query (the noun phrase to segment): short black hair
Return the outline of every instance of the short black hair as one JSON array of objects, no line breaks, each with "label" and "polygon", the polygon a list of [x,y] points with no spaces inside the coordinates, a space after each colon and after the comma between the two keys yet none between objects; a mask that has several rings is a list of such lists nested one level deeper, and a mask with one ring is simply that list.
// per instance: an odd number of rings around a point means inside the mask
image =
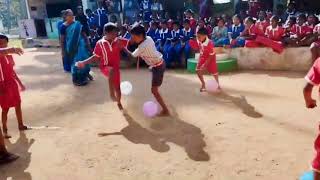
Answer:
[{"label": "short black hair", "polygon": [[253,18],[252,17],[248,17],[244,20],[247,21],[248,21],[254,24],[255,22]]},{"label": "short black hair", "polygon": [[281,21],[279,20],[281,19],[277,16],[275,15],[271,17],[271,21],[272,19],[275,20],[277,22]]},{"label": "short black hair", "polygon": [[300,17],[298,18],[305,20],[303,21],[307,21],[307,18],[305,14],[301,13],[301,15],[300,13],[298,17]]},{"label": "short black hair", "polygon": [[134,28],[133,26],[130,32],[132,35],[143,35],[141,36],[146,37],[146,33],[145,29],[142,25],[138,24],[139,25],[135,25]]},{"label": "short black hair", "polygon": [[189,19],[185,19],[184,22],[184,24],[190,24],[190,20]]},{"label": "short black hair", "polygon": [[110,22],[104,25],[104,32],[106,33],[119,31],[119,29],[115,23],[112,23]]},{"label": "short black hair", "polygon": [[179,21],[175,21],[171,24],[180,26],[180,22]]},{"label": "short black hair", "polygon": [[208,30],[204,27],[200,28],[199,27],[199,31],[198,29],[197,34],[204,35],[208,35]]},{"label": "short black hair", "polygon": [[8,42],[9,42],[9,38],[4,34],[0,33],[0,39],[4,39]]}]

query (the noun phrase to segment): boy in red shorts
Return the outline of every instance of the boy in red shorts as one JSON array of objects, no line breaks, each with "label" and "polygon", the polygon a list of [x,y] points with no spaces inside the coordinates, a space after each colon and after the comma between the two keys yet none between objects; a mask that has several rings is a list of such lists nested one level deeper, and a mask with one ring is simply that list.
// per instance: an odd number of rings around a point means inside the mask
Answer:
[{"label": "boy in red shorts", "polygon": [[113,100],[117,102],[120,110],[124,110],[123,109],[121,102],[120,79],[120,53],[122,49],[128,45],[128,40],[118,38],[119,28],[113,23],[107,23],[104,27],[104,32],[105,36],[100,40],[96,44],[93,54],[95,54],[88,59],[83,61],[78,62],[77,65],[80,68],[85,67],[86,64],[90,64],[95,61],[100,61],[100,69],[103,74],[107,77],[109,77],[109,84],[110,96]]},{"label": "boy in red shorts", "polygon": [[[318,58],[313,65],[305,78],[307,82],[304,88],[303,92],[306,105],[307,108],[314,108],[317,106],[316,103],[316,99],[315,101],[312,97],[312,91],[314,86],[319,86],[320,84],[320,58]],[[320,180],[320,134],[319,134],[315,141],[314,145],[316,153],[316,155],[312,163],[312,167],[314,172],[314,180]]]},{"label": "boy in red shorts", "polygon": [[[200,92],[204,92],[206,91],[206,87],[203,75],[205,71],[207,71],[214,76],[215,80],[219,84],[218,73],[217,68],[216,59],[216,55],[213,42],[209,39],[207,29],[205,28],[200,28],[197,33],[197,41],[195,40],[190,40],[189,44],[192,48],[196,50],[200,50],[200,58],[196,68],[197,74],[200,80],[202,85],[200,89]],[[219,89],[220,89],[220,85],[219,85]]]}]

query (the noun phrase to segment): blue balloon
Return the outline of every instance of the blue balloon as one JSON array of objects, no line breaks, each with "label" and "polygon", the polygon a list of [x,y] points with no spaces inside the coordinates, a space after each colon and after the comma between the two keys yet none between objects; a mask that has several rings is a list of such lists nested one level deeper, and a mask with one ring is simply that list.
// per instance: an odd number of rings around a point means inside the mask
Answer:
[{"label": "blue balloon", "polygon": [[310,171],[306,172],[301,176],[299,180],[313,180],[313,171]]}]

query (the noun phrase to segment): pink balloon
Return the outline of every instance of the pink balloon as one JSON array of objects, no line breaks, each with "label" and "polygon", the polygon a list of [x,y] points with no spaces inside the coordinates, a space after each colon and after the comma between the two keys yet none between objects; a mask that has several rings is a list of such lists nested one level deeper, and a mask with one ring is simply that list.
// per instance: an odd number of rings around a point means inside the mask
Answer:
[{"label": "pink balloon", "polygon": [[155,102],[151,101],[148,101],[144,103],[143,108],[143,112],[145,116],[149,117],[153,117],[157,115],[158,111],[158,106]]},{"label": "pink balloon", "polygon": [[206,88],[208,92],[214,92],[218,91],[218,87],[219,87],[218,83],[214,80],[208,80],[206,84]]}]

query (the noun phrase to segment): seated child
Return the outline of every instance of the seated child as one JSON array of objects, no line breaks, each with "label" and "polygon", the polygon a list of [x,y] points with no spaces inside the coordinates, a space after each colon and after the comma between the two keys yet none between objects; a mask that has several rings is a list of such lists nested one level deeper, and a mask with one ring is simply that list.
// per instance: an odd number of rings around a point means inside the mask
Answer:
[{"label": "seated child", "polygon": [[244,22],[245,24],[245,30],[241,33],[239,39],[238,37],[238,42],[243,41],[245,41],[245,46],[248,47],[254,48],[259,46],[259,44],[255,41],[258,33],[256,32],[258,31],[254,22],[253,18],[251,17],[247,17]]},{"label": "seated child", "polygon": [[[200,52],[200,58],[196,68],[197,73],[199,78],[201,82],[201,85],[200,92],[205,92],[206,90],[206,86],[203,75],[206,71],[210,73],[215,79],[218,84],[219,84],[218,73],[216,61],[216,55],[213,42],[209,39],[207,29],[205,28],[200,28],[197,33],[197,41],[195,40],[190,40],[190,45],[193,49],[201,51]],[[219,88],[220,90],[220,85]]]},{"label": "seated child", "polygon": [[131,37],[132,37],[131,41],[137,44],[138,44],[138,48],[133,52],[128,51],[130,50],[125,49],[128,53],[134,57],[140,57],[150,66],[152,74],[152,87],[151,89],[152,93],[162,108],[162,110],[160,114],[162,116],[169,116],[170,114],[168,109],[162,97],[159,92],[159,89],[162,84],[165,70],[165,63],[162,57],[162,54],[156,49],[154,41],[150,37],[146,36],[145,30],[144,30],[143,26],[139,25],[135,25],[131,30]]},{"label": "seated child", "polygon": [[256,41],[264,46],[272,48],[275,52],[280,53],[284,50],[283,43],[282,45],[282,40],[285,34],[285,30],[280,26],[278,25],[281,20],[280,19],[278,16],[273,16],[271,19],[271,25],[267,27],[265,35],[267,37],[259,36],[257,37]]},{"label": "seated child", "polygon": [[292,26],[290,33],[290,36],[285,39],[285,43],[289,46],[293,47],[304,46],[308,46],[312,43],[310,39],[313,30],[305,24],[307,19],[305,15],[304,14],[300,14],[298,17],[297,24]]},{"label": "seated child", "polygon": [[183,25],[184,27],[182,31],[181,42],[182,40],[182,47],[184,52],[185,60],[186,65],[188,63],[186,63],[190,56],[191,50],[191,48],[189,44],[189,40],[193,38],[194,36],[194,32],[191,28],[190,25],[190,21],[187,19],[185,19]]},{"label": "seated child", "polygon": [[245,28],[243,24],[241,23],[241,19],[239,15],[235,15],[234,17],[233,15],[233,25],[229,28],[228,33],[228,35],[230,42],[232,48],[239,47],[243,47],[245,45],[245,41],[241,39],[239,39],[241,32],[243,32]]},{"label": "seated child", "polygon": [[154,41],[158,40],[156,39],[156,35],[159,33],[158,26],[159,25],[157,21],[151,21],[151,27],[147,30],[146,34],[147,32],[147,36],[151,37]]},{"label": "seated child", "polygon": [[7,36],[0,34],[0,49],[1,47],[0,56],[0,75],[1,73],[0,80],[0,105],[2,109],[2,123],[3,133],[5,138],[12,138],[8,133],[7,122],[9,109],[15,107],[16,116],[18,121],[18,127],[20,131],[31,129],[24,125],[23,121],[21,105],[20,89],[18,87],[22,85],[16,74],[14,70],[14,62],[13,58],[10,54],[15,54],[22,55],[23,51],[19,48],[8,48],[8,42],[9,40]]},{"label": "seated child", "polygon": [[193,31],[193,32],[195,31],[197,26],[197,22],[194,18],[193,15],[194,17],[194,13],[191,9],[187,9],[189,10],[186,10],[185,15],[187,20],[189,20],[189,23],[190,27]]},{"label": "seated child", "polygon": [[[310,69],[308,73],[305,78],[307,82],[303,90],[304,99],[305,101],[306,107],[312,109],[316,107],[317,106],[316,99],[315,101],[312,97],[313,86],[319,86],[320,84],[320,58],[318,58]],[[315,153],[316,151],[315,156],[313,161],[312,162],[312,167],[314,176],[310,179],[319,180],[320,180],[320,135],[318,135],[314,143]]]},{"label": "seated child", "polygon": [[167,26],[167,23],[164,19],[160,24],[161,28],[157,33],[156,35],[157,39],[156,46],[157,46],[157,50],[161,52],[164,52],[164,48],[166,48],[165,45],[167,45],[167,39],[170,39],[171,37],[171,33]]},{"label": "seated child", "polygon": [[217,47],[222,47],[230,44],[230,42],[228,36],[228,29],[225,25],[224,19],[220,18],[218,21],[218,26],[214,27],[212,34],[212,40],[214,41],[214,45]]},{"label": "seated child", "polygon": [[258,36],[264,36],[266,29],[270,24],[270,21],[266,20],[267,15],[265,11],[260,11],[259,14],[259,18],[255,24],[257,29],[257,32],[256,32]]},{"label": "seated child", "polygon": [[205,19],[201,18],[200,20],[199,18],[197,29],[196,27],[196,32],[201,28],[206,28],[209,34],[209,36],[211,36],[212,30],[209,25],[208,27],[205,22]]},{"label": "seated child", "polygon": [[182,54],[181,36],[183,35],[183,31],[180,29],[180,25],[178,21],[174,21],[176,22],[173,22],[173,29],[171,32],[172,34],[171,45],[169,49],[169,58],[167,62],[166,60],[167,67],[170,67],[172,63],[172,62],[176,62],[180,64],[181,66],[181,52]]},{"label": "seated child", "polygon": [[315,42],[312,43],[310,48],[312,56],[312,60],[315,61],[319,56],[320,58],[320,24],[316,25],[313,31],[314,36],[315,38]]},{"label": "seated child", "polygon": [[313,14],[309,14],[311,15],[308,15],[307,19],[307,23],[306,23],[309,28],[314,29],[315,27],[319,22],[319,21],[318,17]]},{"label": "seated child", "polygon": [[80,61],[75,65],[79,68],[84,68],[88,64],[90,64],[95,61],[100,61],[100,69],[103,75],[108,77],[110,96],[112,100],[116,101],[119,109],[124,110],[121,103],[120,78],[120,53],[122,49],[128,45],[128,40],[118,38],[118,33],[119,31],[117,27],[114,23],[107,23],[104,28],[105,35],[102,39],[98,41],[94,50],[93,56],[84,61]]}]

